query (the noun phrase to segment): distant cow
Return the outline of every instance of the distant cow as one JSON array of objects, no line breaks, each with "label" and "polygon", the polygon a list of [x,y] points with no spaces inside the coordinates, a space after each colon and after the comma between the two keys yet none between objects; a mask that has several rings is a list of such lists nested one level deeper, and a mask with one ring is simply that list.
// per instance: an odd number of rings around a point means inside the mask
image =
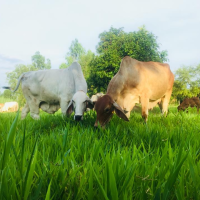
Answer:
[{"label": "distant cow", "polygon": [[18,110],[18,106],[19,107],[17,102],[6,102],[1,109],[0,112],[14,112]]},{"label": "distant cow", "polygon": [[103,96],[105,94],[101,93],[96,93],[98,94],[92,95],[91,99],[94,105],[95,105],[95,104],[99,98]]},{"label": "distant cow", "polygon": [[115,111],[118,116],[124,120],[129,121],[130,113],[136,103],[141,103],[142,107],[142,116],[147,122],[148,112],[148,108],[151,108],[161,101],[160,106],[161,110],[163,114],[168,112],[168,105],[172,91],[174,80],[174,76],[170,69],[169,65],[161,63],[155,62],[141,62],[127,56],[122,59],[119,71],[117,73],[112,79],[109,84],[107,89],[107,93],[97,101],[95,105],[95,109],[97,113],[97,118],[95,124],[97,127],[98,121],[102,127],[109,122]]},{"label": "distant cow", "polygon": [[1,109],[4,105],[3,103],[0,103],[0,111]]},{"label": "distant cow", "polygon": [[79,120],[83,119],[83,114],[87,107],[93,107],[93,103],[86,94],[87,92],[87,84],[84,77],[82,72],[81,67],[77,62],[73,62],[71,66],[65,69],[56,69],[46,70],[32,71],[24,73],[20,76],[16,88],[14,89],[14,93],[18,88],[21,81],[22,86],[22,90],[24,95],[26,99],[26,103],[22,111],[21,115],[21,119],[24,119],[30,110],[30,114],[33,119],[39,119],[39,107],[43,110],[48,113],[55,113],[60,107],[63,115],[69,115],[74,111],[75,112],[74,119]]},{"label": "distant cow", "polygon": [[200,101],[198,97],[194,97],[190,98],[185,98],[182,102],[177,108],[178,108],[178,111],[183,110],[183,112],[186,108],[191,107],[197,107],[197,111],[199,114],[200,102]]}]

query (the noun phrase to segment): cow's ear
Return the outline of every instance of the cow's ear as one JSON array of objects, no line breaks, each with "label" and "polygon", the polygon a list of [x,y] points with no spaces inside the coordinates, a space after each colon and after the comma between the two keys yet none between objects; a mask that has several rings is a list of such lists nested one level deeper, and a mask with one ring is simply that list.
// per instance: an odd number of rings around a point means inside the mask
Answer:
[{"label": "cow's ear", "polygon": [[88,97],[88,99],[86,101],[86,108],[94,109],[92,108],[94,108],[94,104],[92,100]]},{"label": "cow's ear", "polygon": [[119,117],[126,121],[130,121],[129,120],[125,114],[120,106],[115,102],[113,104],[115,111],[115,112],[117,115]]},{"label": "cow's ear", "polygon": [[73,111],[73,104],[72,99],[69,104],[66,112],[69,117]]}]

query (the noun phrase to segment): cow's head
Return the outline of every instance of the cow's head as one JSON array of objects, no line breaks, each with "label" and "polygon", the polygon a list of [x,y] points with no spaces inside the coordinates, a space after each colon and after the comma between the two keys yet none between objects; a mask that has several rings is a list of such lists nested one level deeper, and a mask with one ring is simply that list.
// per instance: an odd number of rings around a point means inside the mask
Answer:
[{"label": "cow's head", "polygon": [[189,107],[189,100],[185,100],[177,107],[178,111],[182,111],[180,110],[184,111],[185,109]]},{"label": "cow's head", "polygon": [[83,119],[83,115],[87,108],[91,108],[90,109],[94,107],[93,104],[93,103],[87,95],[82,91],[77,91],[73,96],[73,97],[68,106],[67,111],[67,115],[70,115],[73,111],[75,112],[74,119],[74,120],[79,121]]},{"label": "cow's head", "polygon": [[104,95],[103,97],[99,98],[95,105],[95,109],[97,113],[97,118],[94,126],[97,127],[99,122],[102,128],[103,127],[109,122],[112,117],[114,113],[114,110],[117,115],[118,116],[126,121],[130,121],[129,120],[125,114],[120,106],[108,95]]},{"label": "cow's head", "polygon": [[185,110],[180,104],[177,108],[179,110],[177,111]]}]

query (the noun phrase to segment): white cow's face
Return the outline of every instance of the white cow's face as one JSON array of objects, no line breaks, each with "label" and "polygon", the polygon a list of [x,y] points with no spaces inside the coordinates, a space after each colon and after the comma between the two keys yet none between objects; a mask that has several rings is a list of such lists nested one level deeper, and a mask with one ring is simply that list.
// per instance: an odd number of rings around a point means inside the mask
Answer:
[{"label": "white cow's face", "polygon": [[73,111],[75,112],[74,119],[74,120],[78,121],[83,119],[83,115],[86,109],[86,108],[90,107],[88,108],[93,108],[93,103],[86,94],[82,91],[80,91],[76,92],[73,96],[73,97],[68,106],[67,112],[69,115]]}]

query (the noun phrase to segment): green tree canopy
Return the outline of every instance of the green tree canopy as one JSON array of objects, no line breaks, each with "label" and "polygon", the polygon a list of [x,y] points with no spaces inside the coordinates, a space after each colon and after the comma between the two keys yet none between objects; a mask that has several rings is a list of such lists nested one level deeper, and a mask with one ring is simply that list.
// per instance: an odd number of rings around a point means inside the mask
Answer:
[{"label": "green tree canopy", "polygon": [[92,60],[94,59],[95,55],[92,51],[88,50],[87,53],[81,55],[79,59],[79,63],[81,66],[84,76],[86,80],[89,78],[91,72],[89,66]]},{"label": "green tree canopy", "polygon": [[59,69],[63,69],[68,67],[69,66],[65,63],[62,63],[59,67]]},{"label": "green tree canopy", "polygon": [[86,52],[84,48],[82,46],[78,41],[78,39],[74,39],[76,40],[72,41],[70,48],[69,46],[69,51],[66,56],[65,58],[67,62],[66,64],[68,68],[68,66],[69,66],[75,61],[79,62],[80,57],[83,55],[85,55],[85,51]]},{"label": "green tree canopy", "polygon": [[111,27],[108,32],[104,32],[99,35],[100,41],[97,47],[97,53],[98,53],[92,61],[90,65],[91,70],[91,74],[89,80],[88,78],[89,87],[93,89],[93,93],[103,91],[101,92],[105,92],[108,84],[112,77],[118,72],[122,58],[126,56],[129,56],[138,60],[143,61],[152,61],[163,62],[167,61],[167,51],[159,51],[159,45],[157,42],[157,37],[152,33],[146,30],[144,26],[137,31],[127,33],[123,31],[123,27],[118,29]]},{"label": "green tree canopy", "polygon": [[5,98],[12,99],[12,95],[11,91],[6,89],[5,91],[4,89],[3,96]]},{"label": "green tree canopy", "polygon": [[94,58],[95,54],[91,51],[90,50],[86,51],[78,41],[76,38],[73,42],[72,40],[72,42],[66,57],[65,58],[67,62],[66,63],[62,63],[59,67],[61,69],[69,67],[74,61],[76,61],[81,65],[83,73],[86,79],[88,78],[90,74],[89,65],[91,61]]},{"label": "green tree canopy", "polygon": [[48,58],[45,64],[45,57],[41,55],[39,51],[38,50],[35,54],[35,55],[32,56],[32,60],[33,66],[37,69],[41,70],[46,69],[51,69],[51,62]]},{"label": "green tree canopy", "polygon": [[194,67],[190,66],[184,66],[176,70],[175,75],[175,81],[174,83],[172,97],[177,99],[177,100],[181,101],[186,97],[194,97],[199,96],[200,92],[200,64]]}]

